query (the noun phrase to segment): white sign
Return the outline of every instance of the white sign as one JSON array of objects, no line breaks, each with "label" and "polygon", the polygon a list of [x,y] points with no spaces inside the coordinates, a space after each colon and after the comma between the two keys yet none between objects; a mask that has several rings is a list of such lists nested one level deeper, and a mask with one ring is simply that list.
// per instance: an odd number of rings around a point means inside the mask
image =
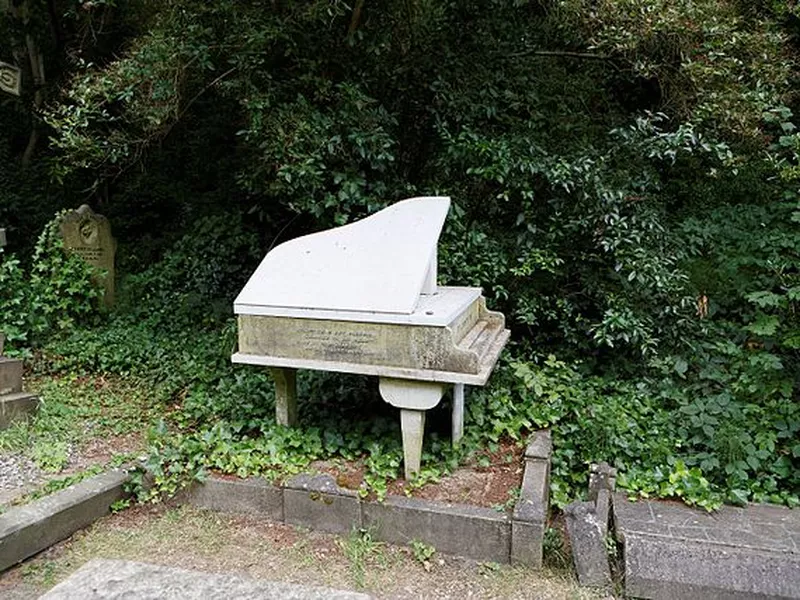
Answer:
[{"label": "white sign", "polygon": [[20,95],[21,70],[17,67],[6,63],[0,62],[0,90],[18,96]]}]

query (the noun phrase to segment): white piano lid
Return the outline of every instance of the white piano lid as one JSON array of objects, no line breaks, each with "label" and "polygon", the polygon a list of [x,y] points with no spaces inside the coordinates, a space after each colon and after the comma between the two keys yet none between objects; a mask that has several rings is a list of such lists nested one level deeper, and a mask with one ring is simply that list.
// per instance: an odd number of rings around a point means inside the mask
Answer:
[{"label": "white piano lid", "polygon": [[362,220],[340,227],[298,238],[281,244],[268,253],[235,300],[234,307],[236,313],[249,312],[252,307],[273,307],[405,314],[413,313],[419,299],[431,261],[435,259],[438,239],[450,205],[450,197],[419,197],[398,202]]}]

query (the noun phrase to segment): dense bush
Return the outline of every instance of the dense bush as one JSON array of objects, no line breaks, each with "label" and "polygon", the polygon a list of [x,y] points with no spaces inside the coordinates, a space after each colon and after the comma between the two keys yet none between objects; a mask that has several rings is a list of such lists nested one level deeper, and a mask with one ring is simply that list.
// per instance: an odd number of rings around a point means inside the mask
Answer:
[{"label": "dense bush", "polygon": [[[385,409],[362,379],[310,376],[302,382],[318,410],[307,411],[304,431],[282,431],[271,419],[272,393],[264,373],[227,364],[235,338],[230,302],[263,253],[285,239],[359,218],[414,194],[450,194],[454,203],[440,244],[441,282],[482,286],[492,306],[505,311],[515,342],[489,388],[472,394],[466,444],[454,451],[438,435],[430,435],[426,479],[506,435],[518,439],[535,427],[552,427],[555,436],[554,497],[561,504],[583,487],[589,461],[609,459],[621,470],[620,485],[641,493],[681,497],[704,506],[755,499],[797,504],[799,460],[798,358],[800,136],[794,122],[799,11],[796,3],[725,0],[658,1],[512,0],[344,2],[137,2],[53,3],[62,10],[60,44],[49,39],[48,16],[8,28],[8,45],[27,29],[59,72],[46,104],[36,105],[32,88],[21,102],[0,106],[3,115],[34,112],[50,139],[34,169],[48,169],[64,187],[54,196],[37,177],[26,180],[42,203],[76,203],[87,192],[111,219],[120,239],[121,304],[100,328],[82,329],[49,344],[47,352],[57,366],[135,374],[161,385],[177,407],[153,441],[153,461],[166,487],[205,469],[276,474],[280,463],[295,468],[320,455],[363,456],[376,489],[399,468],[399,440],[392,419],[365,419],[351,407],[365,401],[377,416]],[[29,303],[20,264],[5,261],[0,299]],[[41,227],[39,210],[23,216],[21,195],[2,191],[19,228]],[[43,334],[58,324],[53,312],[28,310],[39,316],[5,326]],[[2,137],[20,155],[28,125],[18,123]],[[0,155],[0,183],[22,167],[11,152]],[[109,19],[117,38],[80,36]],[[22,344],[34,335],[14,333]]]}]

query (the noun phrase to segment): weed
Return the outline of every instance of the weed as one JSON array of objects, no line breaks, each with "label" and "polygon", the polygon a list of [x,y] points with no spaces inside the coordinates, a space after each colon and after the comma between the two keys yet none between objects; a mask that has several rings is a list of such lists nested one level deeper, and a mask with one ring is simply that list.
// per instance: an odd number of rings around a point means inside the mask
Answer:
[{"label": "weed", "polygon": [[410,542],[413,556],[417,562],[419,562],[428,572],[431,568],[431,564],[430,562],[436,551],[434,547],[422,541],[414,539]]},{"label": "weed", "polygon": [[375,540],[372,531],[368,529],[354,529],[346,539],[339,539],[337,542],[350,564],[350,570],[355,586],[359,589],[364,589],[366,582],[366,568],[376,562],[382,567],[386,567],[386,559],[383,549],[384,544]]}]

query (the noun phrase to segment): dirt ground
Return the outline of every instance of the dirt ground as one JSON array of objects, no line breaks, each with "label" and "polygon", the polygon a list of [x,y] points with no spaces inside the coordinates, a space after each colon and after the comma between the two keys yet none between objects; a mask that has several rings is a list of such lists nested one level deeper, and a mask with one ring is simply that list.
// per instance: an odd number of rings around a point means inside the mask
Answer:
[{"label": "dirt ground", "polygon": [[372,540],[368,531],[344,537],[312,532],[251,517],[210,512],[173,504],[150,506],[138,506],[110,516],[0,576],[0,597],[9,600],[25,600],[37,597],[93,558],[116,558],[211,572],[230,573],[255,578],[362,591],[384,599],[416,598],[447,599],[453,598],[576,599],[603,597],[578,586],[569,572],[541,571],[474,561],[436,554],[424,561],[409,548],[390,545]]}]

